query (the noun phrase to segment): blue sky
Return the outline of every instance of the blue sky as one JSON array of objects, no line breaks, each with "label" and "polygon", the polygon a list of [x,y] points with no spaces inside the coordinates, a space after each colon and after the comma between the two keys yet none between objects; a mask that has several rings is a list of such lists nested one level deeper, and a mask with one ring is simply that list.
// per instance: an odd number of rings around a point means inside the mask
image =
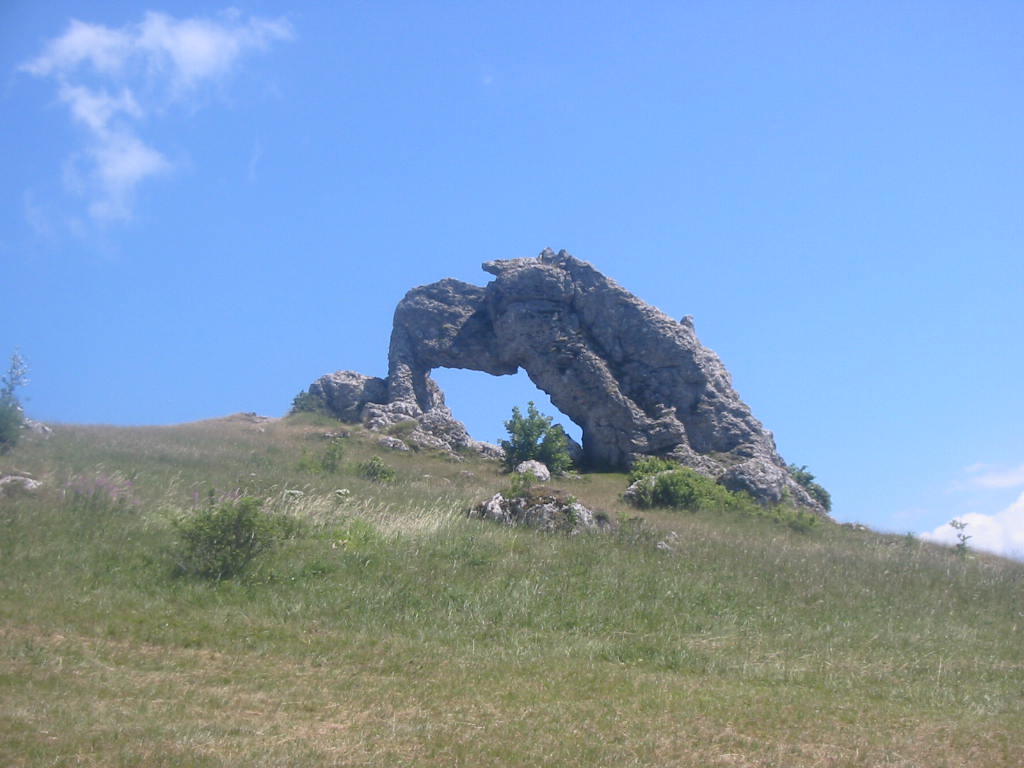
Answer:
[{"label": "blue sky", "polygon": [[[0,355],[20,347],[33,371],[24,395],[29,414],[50,421],[164,425],[249,410],[279,416],[316,376],[342,368],[383,376],[393,308],[409,288],[449,276],[484,284],[480,262],[565,248],[672,316],[693,315],[700,339],[722,357],[741,393],[791,463],[806,464],[833,494],[835,516],[881,529],[954,536],[946,522],[961,515],[979,546],[1024,553],[1024,300],[1024,4],[1017,2],[518,2],[160,3],[7,1],[0,6],[0,153],[0,256],[6,289],[0,307]],[[494,379],[478,373],[438,371],[453,410],[479,439],[497,440],[512,405],[543,398],[523,376]]]}]

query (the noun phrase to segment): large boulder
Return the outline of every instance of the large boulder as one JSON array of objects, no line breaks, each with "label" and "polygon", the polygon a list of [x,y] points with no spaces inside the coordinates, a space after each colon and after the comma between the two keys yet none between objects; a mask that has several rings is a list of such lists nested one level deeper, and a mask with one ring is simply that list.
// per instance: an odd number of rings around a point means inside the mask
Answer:
[{"label": "large boulder", "polygon": [[335,414],[381,430],[403,419],[417,422],[414,438],[455,451],[479,447],[445,405],[443,393],[429,374],[435,368],[465,368],[502,376],[523,369],[559,410],[582,428],[582,464],[593,468],[624,469],[642,455],[669,457],[722,481],[730,489],[747,491],[766,504],[788,497],[824,515],[826,511],[795,482],[776,450],[773,439],[732,387],[731,377],[715,353],[699,344],[691,317],[678,322],[634,296],[591,266],[565,252],[547,250],[537,257],[485,262],[483,269],[496,277],[483,288],[449,278],[410,290],[395,310],[386,380],[336,373],[315,385]]}]

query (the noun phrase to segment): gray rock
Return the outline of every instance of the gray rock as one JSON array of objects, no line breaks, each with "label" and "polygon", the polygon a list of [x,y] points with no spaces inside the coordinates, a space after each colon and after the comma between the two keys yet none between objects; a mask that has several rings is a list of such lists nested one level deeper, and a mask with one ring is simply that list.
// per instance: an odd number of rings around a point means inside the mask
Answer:
[{"label": "gray rock", "polygon": [[541,462],[534,460],[522,461],[514,470],[519,475],[531,474],[537,479],[543,482],[547,482],[551,479],[551,475],[547,466]]},{"label": "gray rock", "polygon": [[401,451],[405,452],[410,450],[409,446],[403,440],[390,436],[384,436],[378,439],[378,444],[382,447],[392,450]]},{"label": "gray rock", "polygon": [[386,380],[343,371],[320,379],[310,387],[338,417],[382,431],[400,421],[415,420],[419,426],[406,438],[409,443],[456,453],[480,447],[453,416],[430,372],[438,367],[474,369],[496,375],[512,374],[522,368],[558,409],[583,429],[580,463],[593,468],[625,469],[643,455],[667,456],[715,478],[731,489],[744,490],[766,504],[787,497],[825,517],[825,509],[791,478],[771,436],[733,389],[729,374],[715,353],[699,344],[690,316],[679,322],[640,300],[588,264],[566,253],[546,250],[537,257],[485,262],[483,269],[496,277],[483,288],[449,278],[410,290],[396,307]]},{"label": "gray rock", "polygon": [[554,490],[535,488],[523,496],[506,498],[499,493],[474,507],[469,515],[511,526],[524,526],[548,532],[564,532],[575,534],[611,528],[611,523],[606,517],[595,513],[574,499]]},{"label": "gray rock", "polygon": [[53,429],[49,426],[41,422],[23,416],[22,427],[32,433],[45,437],[49,437],[53,433]]},{"label": "gray rock", "polygon": [[33,493],[42,487],[43,483],[26,476],[18,475],[9,475],[0,478],[0,494],[9,494],[19,492]]},{"label": "gray rock", "polygon": [[363,409],[367,403],[382,403],[386,401],[387,385],[383,379],[368,376],[352,371],[339,371],[320,377],[309,388],[309,393],[321,399],[329,410],[343,420],[355,423],[363,419]]}]

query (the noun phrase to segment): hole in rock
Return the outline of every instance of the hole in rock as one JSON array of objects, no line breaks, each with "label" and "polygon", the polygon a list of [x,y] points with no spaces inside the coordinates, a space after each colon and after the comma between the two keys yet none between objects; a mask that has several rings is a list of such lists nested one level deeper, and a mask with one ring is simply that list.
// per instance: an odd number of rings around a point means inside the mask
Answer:
[{"label": "hole in rock", "polygon": [[474,439],[494,443],[509,437],[503,423],[511,417],[513,406],[518,406],[525,415],[528,402],[533,401],[542,414],[553,417],[553,424],[561,424],[569,436],[581,444],[582,429],[554,406],[546,393],[537,388],[521,368],[515,375],[494,376],[483,372],[461,369],[437,368],[430,374],[444,392],[446,402],[454,417],[462,422]]}]

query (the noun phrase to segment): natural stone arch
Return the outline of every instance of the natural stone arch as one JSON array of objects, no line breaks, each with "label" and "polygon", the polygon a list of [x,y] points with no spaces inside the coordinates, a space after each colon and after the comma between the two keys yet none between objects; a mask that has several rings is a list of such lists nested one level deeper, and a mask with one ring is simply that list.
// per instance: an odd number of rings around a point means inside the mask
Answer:
[{"label": "natural stone arch", "polygon": [[452,416],[430,372],[437,368],[463,368],[502,376],[523,369],[538,388],[547,393],[555,407],[581,427],[584,464],[594,468],[626,469],[639,455],[669,456],[712,476],[731,489],[748,491],[763,501],[779,502],[785,493],[806,506],[825,512],[789,475],[771,437],[732,388],[730,376],[716,354],[699,344],[690,317],[678,322],[638,299],[589,265],[567,254],[545,250],[538,258],[486,262],[482,267],[496,278],[482,287],[449,278],[410,290],[396,308],[390,345],[388,377],[384,381],[342,371],[318,382],[309,390],[324,397],[337,414],[359,413],[363,422],[375,429],[407,418],[417,420],[421,442],[451,449],[481,447]]}]

